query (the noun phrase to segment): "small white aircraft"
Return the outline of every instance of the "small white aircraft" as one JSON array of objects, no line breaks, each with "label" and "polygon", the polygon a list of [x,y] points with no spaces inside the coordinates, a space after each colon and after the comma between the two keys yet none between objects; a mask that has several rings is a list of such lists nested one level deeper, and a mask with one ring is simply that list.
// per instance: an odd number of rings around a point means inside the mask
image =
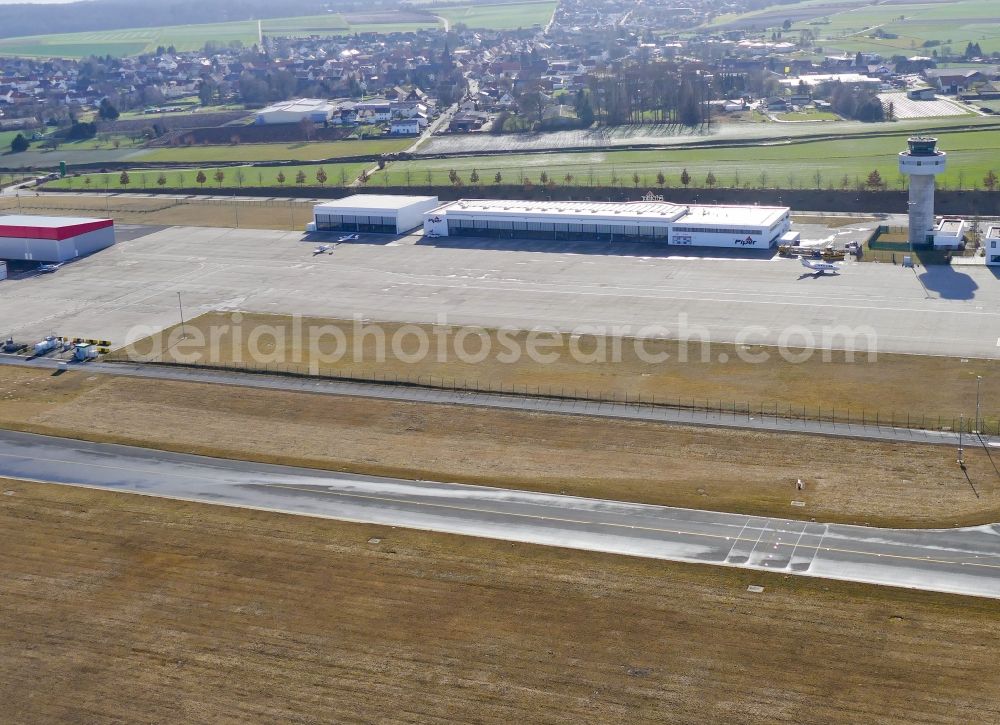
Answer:
[{"label": "small white aircraft", "polygon": [[337,241],[339,243],[344,242],[355,241],[361,238],[359,234],[349,234],[340,237]]},{"label": "small white aircraft", "polygon": [[804,258],[800,258],[801,264],[805,267],[821,275],[828,272],[839,274],[840,270],[839,266],[835,264],[821,261],[811,260]]},{"label": "small white aircraft", "polygon": [[321,245],[316,247],[313,252],[313,256],[316,256],[330,252],[332,248],[330,245]]},{"label": "small white aircraft", "polygon": [[43,264],[38,267],[38,273],[44,274],[53,273],[60,269],[64,265],[61,263],[56,263],[54,264]]}]

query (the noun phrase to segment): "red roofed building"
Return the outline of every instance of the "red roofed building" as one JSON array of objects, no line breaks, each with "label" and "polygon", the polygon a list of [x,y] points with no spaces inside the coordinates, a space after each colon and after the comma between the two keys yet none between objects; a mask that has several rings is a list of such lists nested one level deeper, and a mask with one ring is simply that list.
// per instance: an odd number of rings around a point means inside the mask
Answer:
[{"label": "red roofed building", "polygon": [[0,217],[0,260],[20,260],[44,262],[66,262],[92,253],[115,244],[114,222],[110,219],[10,215]]}]

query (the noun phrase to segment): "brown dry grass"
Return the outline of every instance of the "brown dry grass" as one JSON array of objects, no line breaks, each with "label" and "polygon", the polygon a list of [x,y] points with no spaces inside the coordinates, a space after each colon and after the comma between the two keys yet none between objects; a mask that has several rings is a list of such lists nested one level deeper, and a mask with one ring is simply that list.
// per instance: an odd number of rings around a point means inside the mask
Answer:
[{"label": "brown dry grass", "polygon": [[[428,383],[523,391],[624,399],[658,400],[686,405],[776,411],[784,415],[861,420],[891,420],[930,428],[957,427],[960,412],[970,421],[975,413],[976,375],[982,375],[982,415],[991,428],[997,425],[1000,411],[1000,361],[927,356],[881,354],[873,362],[864,354],[856,354],[851,363],[845,353],[816,351],[803,362],[785,362],[774,348],[712,344],[709,361],[703,361],[701,344],[649,339],[643,343],[648,355],[670,355],[664,363],[646,362],[638,355],[634,340],[585,336],[573,342],[568,335],[555,336],[555,345],[539,348],[539,353],[559,355],[555,362],[542,364],[523,354],[516,362],[502,362],[507,349],[495,330],[481,330],[489,339],[490,355],[480,362],[464,362],[455,355],[455,328],[377,322],[384,334],[386,354],[380,355],[375,335],[364,335],[362,345],[353,346],[355,322],[301,317],[301,334],[296,335],[293,318],[281,315],[208,313],[187,324],[188,333],[200,332],[203,340],[218,339],[217,347],[200,346],[194,337],[173,348],[168,341],[175,327],[132,346],[138,359],[177,361],[192,353],[206,363],[250,363],[306,372],[312,359],[322,373],[368,378],[404,379]],[[409,362],[392,356],[392,338],[406,327],[426,330],[431,352],[422,362]],[[339,360],[333,360],[338,342],[328,333],[312,349],[308,329],[332,326],[342,330],[347,343]],[[578,348],[585,356],[603,348],[611,362],[577,362],[572,352]],[[412,356],[419,348],[414,335],[400,336],[403,354]],[[441,357],[434,329],[451,330]],[[470,354],[479,352],[480,341],[473,335],[463,343]],[[529,333],[519,332],[509,336],[522,351]],[[745,355],[768,355],[765,363],[749,362]],[[621,355],[617,361],[610,356],[620,341]]]},{"label": "brown dry grass", "polygon": [[[823,439],[805,435],[780,435],[578,417],[399,402],[199,384],[107,377],[74,372],[55,377],[40,370],[0,368],[0,426],[105,442],[117,442],[194,453],[407,478],[454,481],[686,507],[888,526],[945,526],[1000,521],[1000,476],[984,450],[968,450],[968,480],[956,465],[952,448]],[[807,490],[796,492],[794,482],[802,476]],[[805,508],[791,507],[792,499],[805,501]]]},{"label": "brown dry grass", "polygon": [[822,225],[831,228],[839,228],[852,225],[879,221],[876,217],[864,216],[850,216],[828,215],[823,214],[815,215],[796,215],[792,214],[791,219],[794,223]]},{"label": "brown dry grass", "polygon": [[[686,565],[305,518],[66,487],[0,480],[0,526],[5,533],[0,570],[0,696],[4,722],[455,722],[886,723],[891,724],[996,722],[1000,717],[1000,680],[995,675],[1000,626],[996,602],[728,569]],[[750,583],[764,585],[763,595],[745,591]]]},{"label": "brown dry grass", "polygon": [[115,196],[104,198],[98,196],[70,195],[65,196],[45,195],[41,196],[22,196],[19,200],[12,197],[0,198],[0,212],[66,216],[96,216],[112,218],[118,223],[157,225],[203,226],[285,230],[303,230],[312,217],[312,204],[300,202],[235,201],[223,198],[215,200],[181,200],[165,198],[138,198],[126,196]]}]

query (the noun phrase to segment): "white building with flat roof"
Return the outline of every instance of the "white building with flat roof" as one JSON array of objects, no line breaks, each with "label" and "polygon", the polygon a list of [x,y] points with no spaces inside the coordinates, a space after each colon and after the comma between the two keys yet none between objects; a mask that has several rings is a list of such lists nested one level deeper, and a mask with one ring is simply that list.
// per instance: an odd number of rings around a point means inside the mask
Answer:
[{"label": "white building with flat roof", "polygon": [[97,218],[55,217],[24,215],[0,216],[0,260],[10,260],[59,263],[85,256],[115,244],[114,220]]},{"label": "white building with flat roof", "polygon": [[300,123],[304,120],[309,120],[315,123],[322,123],[331,119],[335,108],[334,104],[322,99],[301,98],[277,103],[257,111],[255,122],[262,125]]},{"label": "white building with flat roof", "polygon": [[322,202],[314,207],[314,232],[367,232],[397,234],[407,232],[421,226],[426,213],[439,206],[439,197],[375,194],[358,194],[343,198]]},{"label": "white building with flat roof", "polygon": [[983,240],[983,245],[985,253],[985,260],[987,265],[1000,265],[1000,225],[991,225],[987,230],[986,234]]},{"label": "white building with flat roof", "polygon": [[960,249],[964,244],[964,237],[966,229],[966,221],[958,218],[943,218],[934,226],[933,239],[934,249],[955,250]]},{"label": "white building with flat roof", "polygon": [[706,205],[680,205],[658,200],[652,201],[648,195],[645,201],[626,202],[536,201],[464,199],[446,204],[429,211],[424,218],[424,233],[435,236],[465,236],[623,242],[653,242],[672,245],[752,249],[770,249],[790,228],[789,207]]}]

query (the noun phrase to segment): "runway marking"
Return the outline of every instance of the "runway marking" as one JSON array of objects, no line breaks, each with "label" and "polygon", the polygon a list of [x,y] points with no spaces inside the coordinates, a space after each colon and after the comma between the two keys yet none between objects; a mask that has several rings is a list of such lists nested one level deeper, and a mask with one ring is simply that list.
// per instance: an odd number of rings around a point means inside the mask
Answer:
[{"label": "runway marking", "polygon": [[[809,526],[809,523],[805,523],[802,528],[789,556],[789,567],[791,566],[794,555],[797,548],[806,531]],[[825,526],[824,528],[824,534],[825,532]],[[811,559],[810,562],[811,565]]]},{"label": "runway marking", "polygon": [[[601,521],[589,521],[532,514],[498,511],[443,503],[415,501],[365,494],[297,487],[293,485],[273,484],[252,484],[260,487],[302,491],[310,493],[350,498],[380,501],[397,504],[442,508],[481,514],[488,514],[516,518],[523,518],[591,526],[600,526],[719,539],[730,539],[723,534],[716,534]],[[951,565],[961,564],[993,569],[1000,569],[1000,564],[992,564],[932,559],[928,556],[913,556],[872,552],[834,547],[825,547],[824,551],[878,558],[882,557],[913,561]],[[778,541],[776,545],[791,546],[791,544]],[[741,539],[748,542],[753,539]]]},{"label": "runway marking", "polygon": [[[428,508],[439,508],[481,514],[489,514],[498,516],[613,528],[618,528],[717,539],[731,539],[723,534],[716,534],[605,521],[590,521],[534,514],[500,511],[475,507],[404,499],[343,491],[323,490],[319,482],[314,486],[306,487],[289,484],[261,483],[234,484],[282,490],[293,490],[314,494],[377,501],[402,505],[422,506]],[[947,565],[967,565],[991,569],[1000,569],[1000,564],[994,564],[933,559],[928,555],[918,556],[872,552],[834,547],[826,547],[824,551],[876,558],[889,558]],[[139,469],[88,462],[89,467],[135,472],[148,473]],[[755,541],[751,554],[762,537],[770,518],[768,518],[756,539],[742,538],[742,530],[735,543]],[[93,486],[82,484],[104,490],[133,493],[133,490],[106,486]],[[78,462],[49,458],[36,460],[79,466]],[[200,477],[178,474],[158,474],[177,477],[201,481]],[[0,457],[15,458],[25,458],[14,454],[0,453]],[[888,546],[917,546],[887,541]],[[825,531],[815,551],[819,552],[827,531]],[[729,525],[724,523],[698,522],[707,525]],[[792,546],[779,540],[774,546]],[[746,517],[745,529],[753,517]],[[218,466],[207,466],[223,470],[229,470]],[[528,505],[539,506],[544,504],[529,503]],[[202,500],[206,503],[218,503],[212,500],[207,501]],[[40,481],[50,483],[62,483],[55,481]]]},{"label": "runway marking", "polygon": [[763,536],[764,532],[768,530],[768,526],[771,522],[771,518],[767,518],[764,523],[756,540],[753,546],[750,551],[747,555],[747,563],[749,564],[753,555]]}]

